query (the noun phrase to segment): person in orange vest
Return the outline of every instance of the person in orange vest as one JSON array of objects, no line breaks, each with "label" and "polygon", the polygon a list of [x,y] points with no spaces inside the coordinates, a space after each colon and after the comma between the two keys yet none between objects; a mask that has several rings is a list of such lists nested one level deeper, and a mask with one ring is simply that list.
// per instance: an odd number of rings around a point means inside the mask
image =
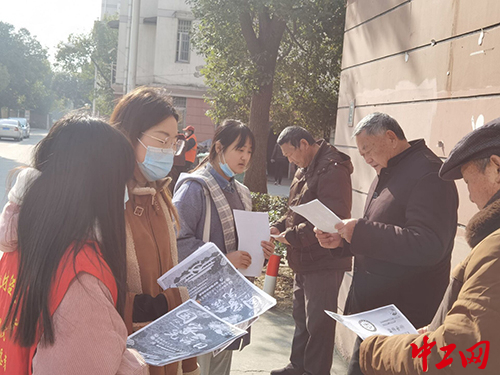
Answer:
[{"label": "person in orange vest", "polygon": [[194,133],[195,129],[193,126],[188,126],[183,129],[186,138],[185,153],[185,159],[186,163],[185,167],[186,171],[191,170],[195,165],[197,150],[197,141],[196,137]]},{"label": "person in orange vest", "polygon": [[59,120],[36,148],[31,170],[18,178],[0,218],[15,234],[15,246],[2,247],[3,253],[0,262],[0,335],[0,374],[19,375],[44,374],[148,374],[148,367],[139,356],[126,348],[127,330],[123,318],[127,291],[126,230],[124,212],[125,185],[132,176],[136,162],[133,150],[127,138],[101,120],[83,115],[74,115]]}]

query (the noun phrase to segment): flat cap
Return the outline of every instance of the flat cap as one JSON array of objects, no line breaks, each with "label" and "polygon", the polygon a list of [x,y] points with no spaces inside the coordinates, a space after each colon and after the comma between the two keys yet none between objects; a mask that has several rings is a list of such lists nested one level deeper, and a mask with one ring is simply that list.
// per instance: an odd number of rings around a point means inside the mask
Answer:
[{"label": "flat cap", "polygon": [[445,180],[454,180],[462,178],[461,167],[465,164],[471,161],[488,157],[494,154],[500,156],[500,118],[493,120],[481,127],[471,132],[464,137],[455,145],[447,159],[441,167],[438,176]]}]

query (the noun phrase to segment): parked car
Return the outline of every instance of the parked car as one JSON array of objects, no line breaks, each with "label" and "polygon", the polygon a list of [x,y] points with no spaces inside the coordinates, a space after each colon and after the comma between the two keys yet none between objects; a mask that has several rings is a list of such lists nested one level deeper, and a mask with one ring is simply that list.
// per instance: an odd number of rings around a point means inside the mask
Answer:
[{"label": "parked car", "polygon": [[0,138],[12,138],[20,142],[23,138],[22,129],[20,122],[18,120],[8,119],[0,119]]},{"label": "parked car", "polygon": [[25,118],[8,117],[10,118],[8,119],[18,120],[20,123],[22,128],[23,138],[29,138],[30,136],[30,125],[27,119]]}]

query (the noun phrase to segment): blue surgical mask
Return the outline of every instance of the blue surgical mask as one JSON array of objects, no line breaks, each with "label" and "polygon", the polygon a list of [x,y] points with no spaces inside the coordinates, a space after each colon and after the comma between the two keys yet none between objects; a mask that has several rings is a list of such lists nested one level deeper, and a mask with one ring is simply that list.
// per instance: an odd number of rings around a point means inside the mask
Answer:
[{"label": "blue surgical mask", "polygon": [[223,164],[222,162],[219,162],[219,165],[223,173],[229,178],[231,178],[235,176],[235,174],[228,165],[225,160],[224,154],[222,152],[221,154],[221,159],[223,160]]},{"label": "blue surgical mask", "polygon": [[145,158],[143,162],[138,162],[139,167],[141,171],[147,180],[151,182],[159,180],[165,178],[173,167],[174,155],[173,149],[158,148],[150,146],[146,146],[138,139],[142,146],[146,148],[147,150]]}]

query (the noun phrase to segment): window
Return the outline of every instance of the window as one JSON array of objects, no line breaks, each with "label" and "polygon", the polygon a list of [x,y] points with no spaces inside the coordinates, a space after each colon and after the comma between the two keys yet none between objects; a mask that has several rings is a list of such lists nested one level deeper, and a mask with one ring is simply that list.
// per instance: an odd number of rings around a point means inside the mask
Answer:
[{"label": "window", "polygon": [[175,108],[179,115],[178,127],[178,131],[182,133],[182,129],[186,126],[185,122],[186,112],[187,102],[187,98],[183,97],[173,97],[173,104]]},{"label": "window", "polygon": [[178,20],[177,46],[176,51],[176,62],[189,62],[190,40],[191,21],[185,20]]}]

